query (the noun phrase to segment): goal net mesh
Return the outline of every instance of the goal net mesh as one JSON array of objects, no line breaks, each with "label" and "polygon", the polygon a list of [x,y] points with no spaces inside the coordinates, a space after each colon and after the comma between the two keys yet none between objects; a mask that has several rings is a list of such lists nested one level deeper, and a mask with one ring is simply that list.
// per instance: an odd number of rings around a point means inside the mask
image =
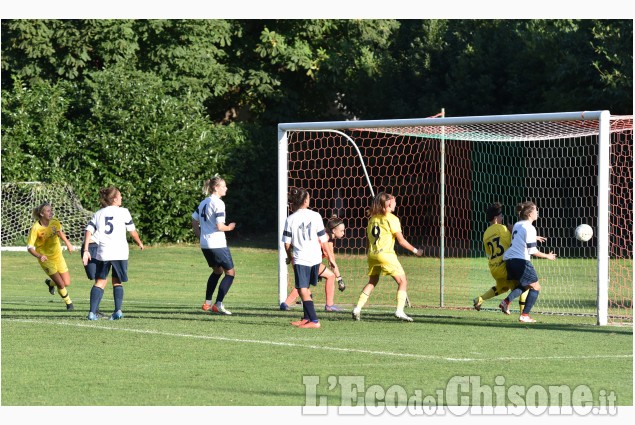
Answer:
[{"label": "goal net mesh", "polygon": [[3,250],[24,250],[26,246],[29,232],[34,222],[32,215],[33,209],[45,202],[51,203],[54,215],[62,224],[63,230],[72,245],[79,246],[82,242],[85,228],[88,221],[92,216],[92,212],[84,209],[70,186],[64,183],[16,182],[6,183],[2,182],[1,206],[2,210],[1,217],[1,245]]},{"label": "goal net mesh", "polygon": [[[343,218],[347,227],[345,238],[335,242],[336,258],[348,287],[345,292],[336,294],[336,304],[353,305],[367,280],[366,245],[367,212],[373,193],[388,192],[397,197],[396,215],[400,218],[404,237],[424,252],[424,259],[416,258],[396,245],[396,249],[407,276],[409,301],[414,306],[471,308],[473,298],[483,293],[495,283],[489,272],[481,238],[487,226],[484,210],[493,202],[503,202],[506,224],[516,222],[515,205],[526,200],[533,200],[539,208],[539,217],[535,224],[538,234],[548,239],[538,247],[543,252],[555,251],[558,261],[533,259],[543,290],[534,311],[541,313],[595,315],[597,292],[597,239],[582,243],[573,237],[576,225],[587,223],[597,232],[598,166],[598,120],[575,121],[369,128],[350,128],[341,131],[353,140],[361,155],[349,139],[334,131],[287,131],[288,149],[288,185],[309,189],[313,208],[326,220],[333,214]],[[610,269],[609,314],[611,321],[632,322],[633,242],[633,152],[632,121],[630,117],[611,117]],[[396,289],[391,277],[382,277],[367,306],[395,306]],[[485,302],[483,308],[495,309],[503,296]],[[314,292],[316,303],[324,302],[324,291],[319,287]],[[288,289],[293,287],[293,274],[289,272]],[[443,228],[441,212],[442,194],[444,205]]]}]

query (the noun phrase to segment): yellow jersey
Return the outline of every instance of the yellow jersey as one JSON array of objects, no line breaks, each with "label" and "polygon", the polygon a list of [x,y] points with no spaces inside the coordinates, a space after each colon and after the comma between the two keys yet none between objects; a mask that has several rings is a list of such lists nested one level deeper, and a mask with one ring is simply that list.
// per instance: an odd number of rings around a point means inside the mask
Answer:
[{"label": "yellow jersey", "polygon": [[511,234],[506,226],[502,224],[493,224],[487,228],[483,236],[483,242],[486,255],[487,255],[490,271],[492,275],[495,279],[500,278],[507,279],[507,271],[503,256],[504,252],[511,246]]},{"label": "yellow jersey", "polygon": [[27,242],[27,247],[33,247],[40,254],[49,257],[62,253],[61,244],[57,232],[62,230],[62,224],[56,219],[51,219],[48,226],[42,226],[38,220],[33,225],[30,231]]},{"label": "yellow jersey", "polygon": [[369,255],[377,255],[381,253],[394,253],[395,234],[402,232],[402,231],[399,219],[393,213],[389,213],[385,215],[376,215],[370,218],[367,228],[368,247]]}]

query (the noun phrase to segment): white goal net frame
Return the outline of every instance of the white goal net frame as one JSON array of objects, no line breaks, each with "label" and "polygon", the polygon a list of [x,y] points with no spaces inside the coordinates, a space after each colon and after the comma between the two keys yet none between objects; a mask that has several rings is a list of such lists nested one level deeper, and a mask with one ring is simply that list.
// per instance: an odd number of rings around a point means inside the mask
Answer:
[{"label": "white goal net frame", "polygon": [[[342,300],[353,305],[365,282],[365,210],[376,193],[385,190],[397,195],[398,203],[396,214],[402,221],[406,238],[416,246],[424,247],[424,256],[438,260],[438,271],[423,270],[397,249],[409,280],[409,298],[415,306],[470,308],[472,299],[493,285],[482,247],[482,234],[486,227],[485,207],[492,202],[503,201],[507,224],[516,222],[514,207],[527,199],[536,202],[541,213],[536,225],[539,234],[547,237],[548,241],[541,251],[556,250],[559,266],[550,266],[545,259],[535,261],[544,291],[539,302],[547,314],[596,315],[599,326],[613,322],[632,323],[632,261],[633,239],[632,205],[632,116],[611,117],[609,110],[555,113],[386,120],[287,123],[278,124],[278,302],[283,302],[292,283],[281,238],[288,211],[288,192],[290,185],[310,189],[312,207],[326,219],[335,212],[347,222],[347,238],[336,251],[339,267],[351,290]],[[596,234],[586,246],[572,237],[575,227],[583,223],[591,224]],[[581,279],[593,287],[594,299],[576,300],[577,281]],[[626,137],[617,160],[625,175],[615,177],[613,148],[620,137]],[[417,281],[418,276],[434,274],[439,286],[431,292],[429,280]],[[619,262],[620,271],[612,272],[613,260]],[[379,302],[375,290],[369,303]],[[429,235],[424,232],[429,226],[437,229]],[[489,184],[484,176],[490,176],[497,183]],[[453,272],[462,267],[466,268],[460,276]],[[497,176],[498,166],[508,170]],[[556,304],[549,304],[549,299],[560,298]],[[615,191],[623,198],[614,200]]]},{"label": "white goal net frame", "polygon": [[[26,251],[26,244],[29,232],[34,222],[32,215],[33,209],[45,202],[51,203],[54,215],[62,224],[62,229],[72,245],[76,248],[80,246],[83,240],[85,228],[93,213],[84,208],[70,185],[63,183],[23,182],[1,182],[1,240],[0,251]],[[63,243],[61,248],[66,249]]]}]

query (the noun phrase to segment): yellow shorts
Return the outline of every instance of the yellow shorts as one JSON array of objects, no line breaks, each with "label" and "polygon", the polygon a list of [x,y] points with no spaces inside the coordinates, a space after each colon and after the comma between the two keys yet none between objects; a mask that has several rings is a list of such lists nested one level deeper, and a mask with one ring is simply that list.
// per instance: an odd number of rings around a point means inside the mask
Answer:
[{"label": "yellow shorts", "polygon": [[496,290],[498,294],[502,294],[506,292],[515,289],[518,284],[518,282],[509,280],[506,278],[499,278],[497,279],[496,280]]},{"label": "yellow shorts", "polygon": [[396,253],[380,253],[376,255],[368,255],[368,276],[376,276],[380,275],[385,276],[387,275],[392,276],[402,276],[406,273],[398,260]]},{"label": "yellow shorts", "polygon": [[53,275],[57,273],[63,273],[68,272],[68,268],[64,258],[61,252],[56,255],[51,257],[47,257],[47,261],[43,262],[39,262],[41,267],[48,276]]}]

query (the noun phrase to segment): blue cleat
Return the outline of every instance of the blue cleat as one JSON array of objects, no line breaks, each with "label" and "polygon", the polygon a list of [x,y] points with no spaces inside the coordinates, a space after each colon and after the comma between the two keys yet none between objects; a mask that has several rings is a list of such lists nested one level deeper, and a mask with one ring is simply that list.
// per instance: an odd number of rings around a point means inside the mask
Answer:
[{"label": "blue cleat", "polygon": [[89,312],[87,319],[93,321],[98,320],[98,318],[96,314],[92,312]]},{"label": "blue cleat", "polygon": [[286,311],[290,310],[290,307],[284,302],[282,302],[279,307],[281,311]]},{"label": "blue cleat", "polygon": [[342,309],[335,305],[325,305],[325,311],[328,312],[341,312],[342,310]]},{"label": "blue cleat", "polygon": [[118,320],[122,318],[123,318],[123,314],[121,310],[118,310],[111,315],[109,320]]}]

